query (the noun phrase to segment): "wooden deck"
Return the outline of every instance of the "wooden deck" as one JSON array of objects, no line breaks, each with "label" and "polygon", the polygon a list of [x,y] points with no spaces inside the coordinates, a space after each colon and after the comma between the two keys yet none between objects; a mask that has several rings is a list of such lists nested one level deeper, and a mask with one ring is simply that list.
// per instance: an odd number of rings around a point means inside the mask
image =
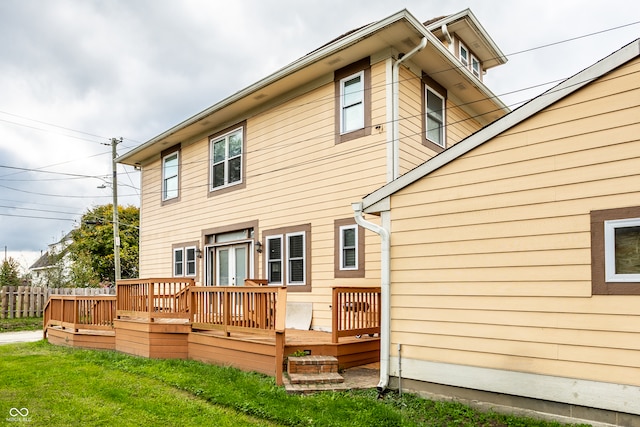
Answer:
[{"label": "wooden deck", "polygon": [[68,297],[52,296],[45,309],[44,322],[45,337],[53,344],[77,347],[114,350],[143,357],[189,359],[263,373],[276,377],[277,384],[281,384],[287,356],[302,351],[311,355],[333,356],[337,358],[340,370],[378,362],[380,349],[379,332],[379,288],[334,288],[334,311],[333,332],[285,329],[284,320],[286,301],[286,288],[278,287],[203,288],[174,279],[148,279],[143,281],[130,280],[119,282],[117,295],[109,297]]}]

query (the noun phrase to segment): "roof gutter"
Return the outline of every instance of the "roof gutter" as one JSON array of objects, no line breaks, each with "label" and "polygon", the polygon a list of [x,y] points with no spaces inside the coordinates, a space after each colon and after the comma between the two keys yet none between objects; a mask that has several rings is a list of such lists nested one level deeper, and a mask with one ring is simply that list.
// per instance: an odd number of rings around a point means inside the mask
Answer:
[{"label": "roof gutter", "polygon": [[377,234],[381,237],[381,311],[380,340],[380,379],[377,388],[379,393],[384,392],[387,387],[389,382],[390,360],[390,233],[388,229],[384,227],[365,220],[363,216],[363,206],[362,202],[351,203],[355,219],[358,225]]}]

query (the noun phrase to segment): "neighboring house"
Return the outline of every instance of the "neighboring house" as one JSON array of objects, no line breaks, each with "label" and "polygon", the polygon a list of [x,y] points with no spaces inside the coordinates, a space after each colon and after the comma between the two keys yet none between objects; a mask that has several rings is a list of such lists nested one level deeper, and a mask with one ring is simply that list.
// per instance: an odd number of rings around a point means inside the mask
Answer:
[{"label": "neighboring house", "polygon": [[400,376],[404,388],[511,406],[515,406],[621,425],[640,425],[640,69],[640,40],[636,40],[371,194],[353,208],[379,216],[390,235],[389,269],[381,274],[390,277],[390,335],[387,342],[391,380],[397,386]]},{"label": "neighboring house", "polygon": [[438,154],[510,111],[482,82],[484,72],[507,61],[470,10],[423,23],[405,10],[343,35],[267,77],[225,99],[118,158],[118,162],[141,168],[140,277],[190,277],[201,285],[241,286],[246,278],[267,279],[270,285],[287,285],[289,303],[299,303],[312,310],[311,329],[331,330],[331,288],[335,286],[378,286],[380,253],[376,235],[357,226],[349,203]]},{"label": "neighboring house", "polygon": [[66,283],[69,277],[71,262],[67,248],[72,243],[71,233],[67,233],[57,242],[48,245],[48,250],[39,257],[29,268],[32,286],[53,287],[58,287]]}]

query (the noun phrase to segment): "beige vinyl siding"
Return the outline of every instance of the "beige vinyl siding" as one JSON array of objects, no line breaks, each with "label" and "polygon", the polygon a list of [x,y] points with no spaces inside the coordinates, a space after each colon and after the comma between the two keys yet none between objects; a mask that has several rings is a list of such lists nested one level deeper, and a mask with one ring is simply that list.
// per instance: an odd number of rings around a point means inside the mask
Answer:
[{"label": "beige vinyl siding", "polygon": [[[386,173],[386,134],[374,132],[369,136],[337,144],[334,136],[335,98],[333,81],[268,111],[246,118],[246,188],[208,196],[209,140],[205,138],[181,147],[181,165],[180,202],[161,206],[159,190],[160,176],[160,158],[143,167],[143,180],[141,246],[141,277],[163,277],[172,275],[171,245],[178,242],[199,241],[201,249],[203,230],[258,220],[255,238],[262,241],[262,231],[311,223],[312,273],[312,293],[289,293],[288,301],[312,302],[314,307],[312,327],[326,329],[331,327],[331,287],[335,285],[360,286],[379,286],[379,248],[375,235],[366,231],[365,238],[372,243],[366,245],[366,277],[357,279],[334,279],[334,219],[354,217],[350,203],[384,184]],[[372,92],[372,119],[385,117],[385,90]],[[372,88],[385,88],[385,66],[383,62],[372,66]],[[264,253],[256,258],[254,277],[264,278]],[[204,258],[198,260],[198,283],[203,281]]]},{"label": "beige vinyl siding", "polygon": [[[424,109],[422,102],[422,92],[424,88],[420,78],[406,68],[401,67],[399,80],[400,98],[399,106],[400,138],[399,150],[400,162],[400,175],[416,167],[438,153],[422,143],[424,137],[423,133]],[[473,133],[480,129],[481,125],[472,117],[450,100],[447,99],[445,105],[445,136],[447,147],[454,145]]]},{"label": "beige vinyl siding", "polygon": [[637,83],[640,62],[635,60],[553,105],[547,109],[402,190],[392,196],[392,343],[402,343],[402,358],[466,365],[640,386],[640,339],[640,296],[591,295],[590,210],[640,205],[640,139],[640,94]]}]

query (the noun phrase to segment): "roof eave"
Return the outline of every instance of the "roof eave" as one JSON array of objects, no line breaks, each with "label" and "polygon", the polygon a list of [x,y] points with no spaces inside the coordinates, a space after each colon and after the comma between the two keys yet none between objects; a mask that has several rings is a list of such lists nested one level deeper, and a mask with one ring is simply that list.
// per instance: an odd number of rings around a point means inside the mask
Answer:
[{"label": "roof eave", "polygon": [[393,194],[486,142],[532,116],[543,109],[583,87],[618,67],[640,55],[640,39],[638,39],[601,60],[533,99],[526,104],[493,123],[485,127],[448,149],[363,198],[363,208],[365,213],[377,213],[372,207]]},{"label": "roof eave", "polygon": [[177,132],[202,120],[214,113],[230,105],[263,89],[269,85],[294,73],[301,70],[310,65],[342,50],[373,34],[387,26],[403,19],[413,22],[418,22],[407,10],[404,9],[382,20],[370,24],[326,46],[316,50],[304,56],[263,79],[241,90],[151,139],[117,158],[116,162],[134,166],[138,163],[134,159],[138,154],[159,142],[169,137]]}]

